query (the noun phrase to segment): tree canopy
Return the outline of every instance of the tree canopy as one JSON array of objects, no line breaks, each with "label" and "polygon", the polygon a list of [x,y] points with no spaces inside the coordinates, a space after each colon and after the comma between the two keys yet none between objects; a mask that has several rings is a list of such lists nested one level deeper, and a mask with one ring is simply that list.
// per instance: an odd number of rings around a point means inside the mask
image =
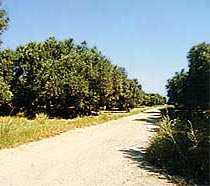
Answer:
[{"label": "tree canopy", "polygon": [[17,47],[16,51],[8,50],[1,51],[0,56],[0,70],[1,80],[7,84],[7,90],[12,92],[7,94],[7,100],[12,97],[11,102],[14,114],[21,111],[27,115],[33,117],[38,112],[45,112],[50,115],[56,116],[57,115],[64,117],[74,117],[77,115],[86,115],[91,114],[91,111],[96,111],[102,108],[112,109],[113,108],[118,108],[123,110],[144,104],[148,105],[161,104],[165,101],[160,95],[156,94],[150,95],[145,93],[136,79],[129,79],[124,68],[113,65],[109,59],[104,56],[96,47],[89,48],[86,42],[79,44],[75,44],[71,38],[63,41],[59,41],[52,37],[43,42],[31,42],[25,45]]},{"label": "tree canopy", "polygon": [[168,90],[169,103],[182,106],[194,108],[209,108],[209,90],[210,68],[210,44],[204,43],[202,43],[192,47],[189,52],[187,57],[189,61],[189,71],[185,73],[183,69],[180,73],[176,73],[174,77],[168,80],[168,83],[166,87]]},{"label": "tree canopy", "polygon": [[[146,94],[142,89],[141,84],[135,79],[129,79],[125,69],[112,64],[110,60],[103,55],[96,47],[90,48],[85,41],[80,44],[75,44],[73,39],[67,39],[63,41],[58,41],[53,36],[42,42],[30,42],[24,45],[18,47],[14,50],[7,49],[0,51],[0,114],[15,114],[19,112],[24,112],[26,116],[33,117],[36,113],[43,112],[53,116],[70,117],[74,117],[78,115],[89,115],[93,111],[97,111],[102,108],[112,109],[116,108],[124,110],[128,110],[139,105],[147,105],[162,104],[166,101],[159,94]],[[7,27],[9,19],[5,10],[0,8],[0,36]]]}]

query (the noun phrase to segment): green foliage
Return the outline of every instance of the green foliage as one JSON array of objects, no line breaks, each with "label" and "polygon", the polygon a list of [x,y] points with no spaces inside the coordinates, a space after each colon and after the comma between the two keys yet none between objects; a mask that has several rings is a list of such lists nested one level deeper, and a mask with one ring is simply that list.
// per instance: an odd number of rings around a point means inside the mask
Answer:
[{"label": "green foliage", "polygon": [[145,105],[151,106],[154,105],[162,105],[166,103],[166,98],[161,96],[162,95],[156,94],[145,94],[143,95],[142,104]]},{"label": "green foliage", "polygon": [[177,105],[181,105],[183,104],[185,100],[184,93],[184,89],[187,85],[186,86],[186,82],[188,75],[189,74],[183,71],[182,69],[180,73],[176,72],[174,77],[173,78],[168,80],[168,85],[167,83],[166,87],[168,90],[168,96],[169,98],[168,102],[169,104],[173,104],[177,106]]},{"label": "green foliage", "polygon": [[146,155],[147,159],[154,164],[154,163],[158,166],[162,166],[164,167],[169,166],[174,163],[173,156],[174,158],[174,154],[176,151],[177,150],[175,146],[176,143],[174,139],[174,135],[172,127],[172,123],[174,123],[174,121],[170,121],[169,118],[165,118],[164,120],[159,123],[160,127],[159,133],[152,138],[151,137],[149,148],[147,148]]},{"label": "green foliage", "polygon": [[[73,38],[62,41],[58,41],[53,36],[42,42],[31,42],[25,45],[17,47],[16,51],[8,50],[0,51],[0,101],[4,107],[0,106],[0,110],[1,114],[11,114],[15,115],[19,112],[23,112],[28,118],[34,118],[37,113],[46,113],[50,116],[59,116],[67,118],[75,117],[79,115],[90,115],[92,111],[96,112],[101,108],[105,108],[110,109],[115,108],[119,108],[123,110],[132,108],[138,105],[142,105],[145,93],[141,90],[141,85],[135,80],[128,79],[125,69],[114,65],[95,47],[89,48],[85,41],[78,45],[73,42]],[[4,9],[0,9],[0,35],[6,28],[9,20]],[[155,101],[149,105],[157,104]]]},{"label": "green foliage", "polygon": [[[105,108],[110,109],[115,108],[119,108],[123,110],[128,110],[138,105],[142,105],[145,93],[141,90],[141,85],[135,80],[128,79],[125,69],[114,65],[95,47],[89,48],[85,41],[78,45],[73,42],[73,38],[62,41],[58,41],[53,36],[42,42],[31,42],[25,45],[17,47],[16,51],[8,50],[0,51],[0,114],[11,114],[15,115],[22,111],[26,117],[32,118],[36,117],[36,113],[46,113],[50,116],[59,116],[67,118],[75,117],[79,115],[90,115],[92,111],[96,112],[101,108]],[[0,35],[6,28],[9,20],[4,9],[0,9]],[[150,105],[156,104],[156,102],[152,102]]]},{"label": "green foliage", "polygon": [[[59,106],[64,108],[60,108],[60,110],[64,109],[69,106],[76,105],[78,108],[82,103],[82,99],[87,95],[88,91],[88,83],[85,77],[85,62],[81,60],[77,48],[72,48],[72,40],[67,40],[63,42],[58,42],[53,38],[49,38],[46,42],[42,43],[30,43],[17,49],[17,54],[19,57],[16,62],[24,70],[25,76],[21,76],[16,79],[16,83],[14,86],[15,91],[14,100],[14,104],[19,108],[25,110],[28,114],[32,114],[37,111],[45,111],[50,113],[52,109],[53,110],[57,110]],[[69,54],[68,52],[71,50]]]},{"label": "green foliage", "polygon": [[200,73],[202,74],[204,72],[209,72],[210,58],[210,44],[205,43],[201,43],[201,44],[195,46],[191,48],[189,52],[187,57],[189,60],[189,74],[192,75],[200,75]]},{"label": "green foliage", "polygon": [[[9,19],[5,10],[1,8],[0,9],[0,35],[5,31],[8,25]],[[0,41],[1,44],[3,42],[1,41]],[[1,6],[1,1],[0,4]]]},{"label": "green foliage", "polygon": [[[10,87],[8,83],[9,80],[11,80],[11,75],[10,73],[12,68],[11,67],[11,63],[10,56],[12,56],[11,51],[9,50],[5,50],[5,52],[1,52],[0,50],[0,105],[6,103],[4,102],[8,102],[11,98],[12,96],[12,92],[10,91]],[[9,19],[5,10],[1,8],[0,9],[0,35],[6,30],[9,20]],[[0,45],[2,43],[1,39],[0,41]],[[0,4],[1,6],[1,2]]]},{"label": "green foliage", "polygon": [[[85,41],[79,45],[74,44],[73,39],[58,41],[52,37],[43,42],[31,42],[23,46],[19,46],[15,51],[7,50],[1,51],[0,66],[0,76],[2,76],[8,90],[12,92],[11,111],[13,115],[19,112],[24,112],[27,117],[35,118],[36,113],[45,112],[50,116],[58,116],[66,118],[71,118],[80,115],[90,115],[93,111],[95,112],[104,107],[108,109],[117,108],[125,110],[142,104],[146,94],[142,91],[141,86],[136,79],[132,80],[128,78],[125,69],[114,65],[94,47],[89,49]],[[151,98],[149,105],[161,104],[162,96],[155,94],[150,96]]]},{"label": "green foliage", "polygon": [[11,97],[12,97],[12,93],[9,88],[9,87],[4,81],[2,77],[0,77],[0,104],[3,103],[10,101]]},{"label": "green foliage", "polygon": [[176,73],[174,77],[172,79],[168,80],[168,84],[166,87],[168,90],[169,103],[181,106],[183,106],[191,108],[200,108],[205,109],[209,108],[209,92],[210,86],[209,88],[210,82],[209,84],[210,76],[210,44],[202,43],[191,48],[191,49],[188,54],[189,64],[189,72],[184,72],[183,69],[180,73]]},{"label": "green foliage", "polygon": [[209,108],[209,103],[210,75],[210,44],[203,43],[192,47],[192,48],[189,52],[188,56],[189,62],[189,74],[188,83],[189,85],[185,93],[185,96],[189,99],[186,99],[186,103],[185,104],[191,107],[198,107],[206,109]]}]

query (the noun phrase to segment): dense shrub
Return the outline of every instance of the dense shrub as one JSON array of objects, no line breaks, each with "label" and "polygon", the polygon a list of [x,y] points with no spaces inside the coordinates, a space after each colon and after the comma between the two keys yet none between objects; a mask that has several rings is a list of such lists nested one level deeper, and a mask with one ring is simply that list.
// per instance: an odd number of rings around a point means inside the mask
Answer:
[{"label": "dense shrub", "polygon": [[[209,149],[210,145],[209,140],[210,137],[209,132],[209,116],[203,113],[202,120],[199,120],[202,118],[193,118],[194,122],[190,122],[189,120],[181,120],[177,119],[171,120],[168,118],[160,122],[160,131],[152,138],[150,142],[150,146],[147,148],[146,155],[147,160],[159,167],[167,169],[170,173],[175,174],[181,175],[189,179],[192,179],[196,182],[203,184],[207,184],[209,181]],[[201,125],[203,127],[197,127]]]}]

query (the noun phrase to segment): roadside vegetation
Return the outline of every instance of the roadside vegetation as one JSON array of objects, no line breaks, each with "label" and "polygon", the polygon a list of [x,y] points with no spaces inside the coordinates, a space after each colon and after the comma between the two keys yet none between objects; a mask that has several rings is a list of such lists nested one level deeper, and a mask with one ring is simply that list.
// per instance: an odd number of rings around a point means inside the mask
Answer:
[{"label": "roadside vegetation", "polygon": [[173,107],[169,107],[161,112],[165,118],[159,123],[160,129],[156,136],[151,139],[150,144],[146,151],[146,158],[153,164],[161,168],[163,168],[173,175],[179,175],[187,179],[186,185],[192,185],[196,184],[203,185],[209,185],[209,161],[210,153],[209,155],[210,145],[210,131],[209,127],[210,123],[209,116],[210,116],[209,107],[210,62],[210,44],[202,43],[191,48],[188,54],[189,66],[189,71],[185,73],[183,69],[180,73],[176,73],[174,77],[168,81],[167,87],[169,100],[168,99],[169,104],[175,105]]},{"label": "roadside vegetation", "polygon": [[31,120],[25,118],[20,115],[16,116],[8,116],[0,117],[0,149],[7,148],[15,147],[28,142],[35,141],[48,137],[54,136],[72,129],[84,127],[93,125],[97,125],[107,121],[118,119],[123,117],[128,116],[142,112],[147,109],[152,108],[148,106],[133,109],[129,112],[114,112],[105,111],[107,112],[102,112],[97,116],[90,116],[80,117],[73,119],[49,119],[47,115],[43,114],[43,113],[36,115],[35,119]]}]

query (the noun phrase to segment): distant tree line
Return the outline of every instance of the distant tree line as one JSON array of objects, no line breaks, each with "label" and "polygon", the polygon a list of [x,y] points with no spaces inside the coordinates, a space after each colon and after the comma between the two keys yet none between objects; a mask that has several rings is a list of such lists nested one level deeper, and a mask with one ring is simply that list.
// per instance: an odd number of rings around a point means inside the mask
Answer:
[{"label": "distant tree line", "polygon": [[1,114],[15,114],[19,112],[24,112],[27,116],[32,117],[38,112],[44,112],[52,116],[73,117],[80,115],[89,115],[92,111],[96,111],[102,108],[112,109],[117,108],[124,110],[135,107],[139,105],[150,105],[163,104],[166,100],[158,94],[147,94],[142,90],[141,86],[136,79],[129,79],[124,68],[114,65],[95,47],[90,49],[85,42],[78,45],[73,42],[73,38],[62,41],[58,41],[52,37],[43,42],[31,42],[23,46],[19,46],[15,51],[7,49],[0,52],[0,87],[2,87],[0,93],[0,100]]}]

